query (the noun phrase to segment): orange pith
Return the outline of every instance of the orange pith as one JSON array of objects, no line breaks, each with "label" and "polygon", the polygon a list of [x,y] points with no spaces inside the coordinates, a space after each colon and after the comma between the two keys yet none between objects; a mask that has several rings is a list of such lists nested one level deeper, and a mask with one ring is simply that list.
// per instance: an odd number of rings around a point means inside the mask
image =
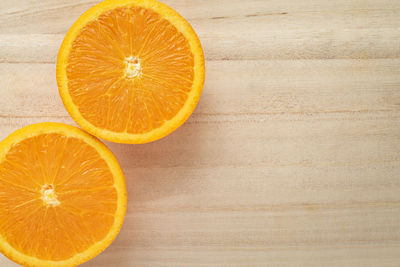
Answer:
[{"label": "orange pith", "polygon": [[113,240],[119,230],[123,218],[126,196],[122,173],[118,169],[119,177],[115,175],[115,170],[109,167],[116,165],[101,153],[110,153],[99,141],[74,127],[50,123],[37,126],[27,126],[28,130],[21,129],[11,143],[12,136],[1,143],[0,164],[0,249],[5,255],[22,264],[29,266],[73,266],[91,258],[101,252],[112,240],[105,241],[111,233]]},{"label": "orange pith", "polygon": [[106,1],[83,15],[70,30],[59,52],[57,75],[61,95],[67,109],[79,125],[93,134],[110,141],[129,143],[143,143],[163,137],[181,125],[193,111],[201,92],[204,80],[204,60],[200,42],[188,23],[173,10],[153,0],[130,0],[120,1]]}]

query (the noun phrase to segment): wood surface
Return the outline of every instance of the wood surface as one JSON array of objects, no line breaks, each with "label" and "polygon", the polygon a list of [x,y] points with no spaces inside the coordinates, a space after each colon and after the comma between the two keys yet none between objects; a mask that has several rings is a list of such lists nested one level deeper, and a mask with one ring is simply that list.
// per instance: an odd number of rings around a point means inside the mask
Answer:
[{"label": "wood surface", "polygon": [[[189,120],[178,130],[160,141],[143,145],[127,145],[106,143],[118,158],[126,175],[129,196],[128,211],[122,231],[115,242],[103,253],[83,266],[172,266],[396,266],[400,266],[400,0],[164,0],[186,18],[197,32],[203,44],[206,58],[206,83],[199,105]],[[1,140],[15,130],[31,123],[53,121],[74,124],[64,108],[58,94],[55,76],[56,55],[64,35],[79,15],[99,1],[84,0],[0,0],[0,136]],[[17,266],[0,255],[0,267]]]}]

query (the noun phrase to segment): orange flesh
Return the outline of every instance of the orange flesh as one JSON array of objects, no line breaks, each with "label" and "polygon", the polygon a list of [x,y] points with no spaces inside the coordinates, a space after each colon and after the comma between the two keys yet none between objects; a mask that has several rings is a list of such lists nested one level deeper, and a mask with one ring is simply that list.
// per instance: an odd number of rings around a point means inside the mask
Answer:
[{"label": "orange flesh", "polygon": [[114,216],[117,206],[117,192],[114,186],[114,180],[107,164],[93,147],[78,139],[54,133],[55,134],[43,134],[26,139],[12,146],[0,166],[0,233],[12,247],[27,255],[46,260],[65,260],[80,252],[84,251],[96,242],[101,240],[106,236],[114,222]]},{"label": "orange flesh", "polygon": [[145,133],[159,127],[166,121],[174,117],[184,104],[192,87],[194,72],[194,59],[188,42],[182,34],[168,21],[153,11],[139,7],[125,7],[112,10],[101,15],[95,20],[86,25],[73,43],[68,59],[67,67],[68,89],[73,101],[84,118],[96,127],[105,129],[115,132],[125,132],[133,134]]}]

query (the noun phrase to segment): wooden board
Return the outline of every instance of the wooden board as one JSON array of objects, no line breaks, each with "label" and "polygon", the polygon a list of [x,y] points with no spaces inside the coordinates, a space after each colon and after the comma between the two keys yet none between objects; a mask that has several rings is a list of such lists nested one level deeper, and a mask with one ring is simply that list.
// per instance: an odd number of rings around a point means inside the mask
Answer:
[{"label": "wooden board", "polygon": [[[339,266],[400,266],[400,1],[396,0],[179,0],[165,0],[188,19],[200,36],[206,55],[206,84],[199,105],[189,121],[173,134],[157,142],[144,145],[124,145],[107,143],[119,160],[126,175],[129,194],[128,212],[122,231],[115,242],[102,254],[84,266]],[[54,121],[74,124],[64,108],[58,94],[55,78],[55,64],[57,52],[65,33],[79,15],[99,1],[87,0],[0,0],[0,138],[25,125],[37,122]],[[11,267],[16,265],[1,256],[0,266]]]}]

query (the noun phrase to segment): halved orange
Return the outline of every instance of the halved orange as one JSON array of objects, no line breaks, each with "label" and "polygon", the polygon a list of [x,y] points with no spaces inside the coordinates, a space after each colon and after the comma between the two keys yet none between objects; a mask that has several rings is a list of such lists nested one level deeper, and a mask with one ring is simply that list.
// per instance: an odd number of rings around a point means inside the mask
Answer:
[{"label": "halved orange", "polygon": [[0,251],[7,257],[24,266],[54,267],[59,266],[75,266],[94,257],[104,250],[116,237],[122,225],[126,210],[127,198],[124,176],[118,163],[113,154],[96,138],[75,127],[58,123],[42,123],[28,126],[16,131],[0,143]]},{"label": "halved orange", "polygon": [[79,18],[68,32],[59,50],[57,66],[57,78],[60,94],[66,108],[77,124],[90,133],[108,141],[124,143],[144,143],[156,140],[169,134],[183,124],[193,111],[199,99],[204,83],[204,55],[199,39],[189,23],[175,11],[167,6],[154,0],[107,0],[90,9]]}]

